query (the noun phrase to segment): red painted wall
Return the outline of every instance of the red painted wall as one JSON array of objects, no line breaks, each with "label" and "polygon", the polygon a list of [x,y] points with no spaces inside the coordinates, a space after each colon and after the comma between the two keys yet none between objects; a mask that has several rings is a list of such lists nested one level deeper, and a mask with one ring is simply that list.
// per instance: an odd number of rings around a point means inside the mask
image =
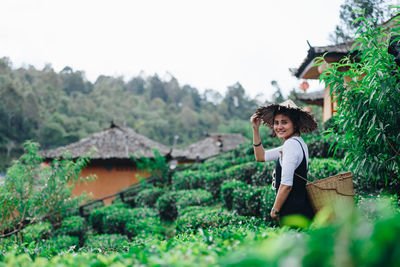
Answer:
[{"label": "red painted wall", "polygon": [[[149,172],[138,171],[135,167],[131,166],[107,166],[109,167],[94,165],[89,165],[82,170],[80,176],[84,177],[92,175],[96,175],[98,177],[94,180],[89,182],[79,182],[74,186],[73,191],[73,196],[79,196],[84,192],[91,193],[93,199],[98,199],[115,193],[132,185],[136,184],[141,180],[135,175],[139,175],[142,177],[149,177]],[[105,205],[111,204],[112,200],[116,197],[112,197],[104,200],[103,201]]]}]

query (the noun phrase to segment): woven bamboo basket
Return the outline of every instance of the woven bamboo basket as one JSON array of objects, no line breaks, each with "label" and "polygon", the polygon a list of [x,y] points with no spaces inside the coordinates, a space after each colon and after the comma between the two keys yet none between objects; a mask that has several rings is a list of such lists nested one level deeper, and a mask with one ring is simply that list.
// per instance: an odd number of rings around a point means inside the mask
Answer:
[{"label": "woven bamboo basket", "polygon": [[324,207],[331,204],[339,202],[343,202],[350,203],[354,204],[354,197],[353,176],[351,172],[346,172],[326,178],[312,182],[307,183],[306,188],[312,205],[315,212],[319,211]]}]

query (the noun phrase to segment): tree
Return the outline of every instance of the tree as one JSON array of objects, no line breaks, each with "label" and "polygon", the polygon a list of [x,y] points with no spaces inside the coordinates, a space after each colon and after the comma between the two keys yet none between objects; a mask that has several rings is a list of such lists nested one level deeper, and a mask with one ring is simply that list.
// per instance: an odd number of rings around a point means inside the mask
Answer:
[{"label": "tree", "polygon": [[[400,192],[400,81],[400,70],[395,62],[395,58],[388,53],[388,29],[377,27],[369,20],[361,17],[360,22],[365,31],[358,34],[355,38],[359,61],[355,62],[348,58],[338,63],[332,63],[332,67],[324,71],[321,78],[331,89],[331,93],[338,102],[338,114],[334,117],[336,126],[331,129],[341,147],[347,151],[346,162],[353,172],[361,175],[367,179],[375,181],[383,187]],[[394,34],[400,34],[400,27],[396,26],[389,30]],[[320,64],[324,63],[323,58],[320,58]],[[398,26],[399,19],[396,20]]]},{"label": "tree", "polygon": [[65,67],[60,73],[62,79],[63,85],[63,89],[69,96],[73,92],[89,93],[91,88],[87,88],[87,83],[85,82],[83,77],[83,73],[80,71],[73,72],[72,68],[68,67]]},{"label": "tree", "polygon": [[346,0],[340,7],[340,24],[336,26],[335,31],[331,34],[329,38],[333,43],[337,44],[352,40],[356,32],[360,27],[363,23],[361,21],[356,19],[363,17],[367,19],[371,19],[371,26],[376,27],[389,19],[394,13],[390,11],[390,5],[395,1],[391,0]]},{"label": "tree", "polygon": [[163,83],[160,79],[156,73],[155,75],[149,78],[149,94],[150,100],[153,100],[155,98],[160,98],[165,102],[167,102],[168,96],[166,90],[166,89]]},{"label": "tree", "polygon": [[245,90],[239,82],[238,82],[233,85],[229,86],[225,96],[221,104],[226,108],[224,115],[226,119],[231,119],[235,117],[241,119],[248,120],[253,113],[257,107],[257,104],[255,100],[251,100],[248,96],[245,95]]},{"label": "tree", "polygon": [[274,103],[281,103],[286,100],[285,99],[283,96],[282,91],[280,87],[277,82],[278,81],[273,80],[272,82],[271,80],[271,84],[276,90],[272,96],[272,99]]},{"label": "tree", "polygon": [[43,160],[39,155],[39,146],[37,143],[27,142],[24,144],[25,154],[15,161],[7,171],[7,178],[2,186],[0,186],[0,233],[4,234],[6,230],[13,231],[18,231],[22,229],[26,223],[31,223],[42,220],[46,218],[52,222],[59,222],[64,215],[72,213],[67,209],[72,208],[77,209],[79,204],[86,196],[74,198],[71,197],[73,183],[80,180],[85,182],[88,178],[79,178],[80,171],[88,162],[88,158],[80,158],[74,161],[70,159],[56,160],[48,167],[41,167]]},{"label": "tree", "polygon": [[[7,83],[5,87],[1,90],[0,94],[0,98],[2,101],[2,105],[0,105],[0,132],[4,132],[7,139],[15,141],[19,143],[31,138],[34,136],[34,131],[37,126],[37,122],[36,118],[28,117],[27,113],[32,112],[37,112],[38,115],[38,108],[35,104],[34,100],[28,96],[25,100],[24,96],[17,90],[13,84]],[[26,100],[34,102],[27,102]]]},{"label": "tree", "polygon": [[133,94],[140,95],[144,94],[145,90],[145,81],[140,76],[138,77],[134,77],[127,83],[125,88],[129,91],[133,93]]}]

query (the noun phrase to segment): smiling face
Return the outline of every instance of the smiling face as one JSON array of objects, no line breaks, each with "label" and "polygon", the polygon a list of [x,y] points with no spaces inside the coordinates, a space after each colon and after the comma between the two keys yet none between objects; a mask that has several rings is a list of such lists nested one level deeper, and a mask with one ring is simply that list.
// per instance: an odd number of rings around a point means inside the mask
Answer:
[{"label": "smiling face", "polygon": [[284,140],[285,141],[289,138],[293,136],[295,133],[295,128],[293,123],[291,119],[287,116],[283,114],[277,114],[274,119],[274,124],[273,129],[277,137]]}]

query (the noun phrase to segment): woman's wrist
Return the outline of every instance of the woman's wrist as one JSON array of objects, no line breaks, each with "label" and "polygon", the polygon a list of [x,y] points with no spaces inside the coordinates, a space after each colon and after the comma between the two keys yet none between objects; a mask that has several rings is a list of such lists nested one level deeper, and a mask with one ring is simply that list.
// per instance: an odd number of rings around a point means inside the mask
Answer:
[{"label": "woman's wrist", "polygon": [[263,143],[261,141],[256,143],[254,141],[253,146],[256,147],[257,147],[261,145]]},{"label": "woman's wrist", "polygon": [[279,210],[277,210],[273,208],[272,207],[271,212],[277,215],[281,214],[280,213]]}]

